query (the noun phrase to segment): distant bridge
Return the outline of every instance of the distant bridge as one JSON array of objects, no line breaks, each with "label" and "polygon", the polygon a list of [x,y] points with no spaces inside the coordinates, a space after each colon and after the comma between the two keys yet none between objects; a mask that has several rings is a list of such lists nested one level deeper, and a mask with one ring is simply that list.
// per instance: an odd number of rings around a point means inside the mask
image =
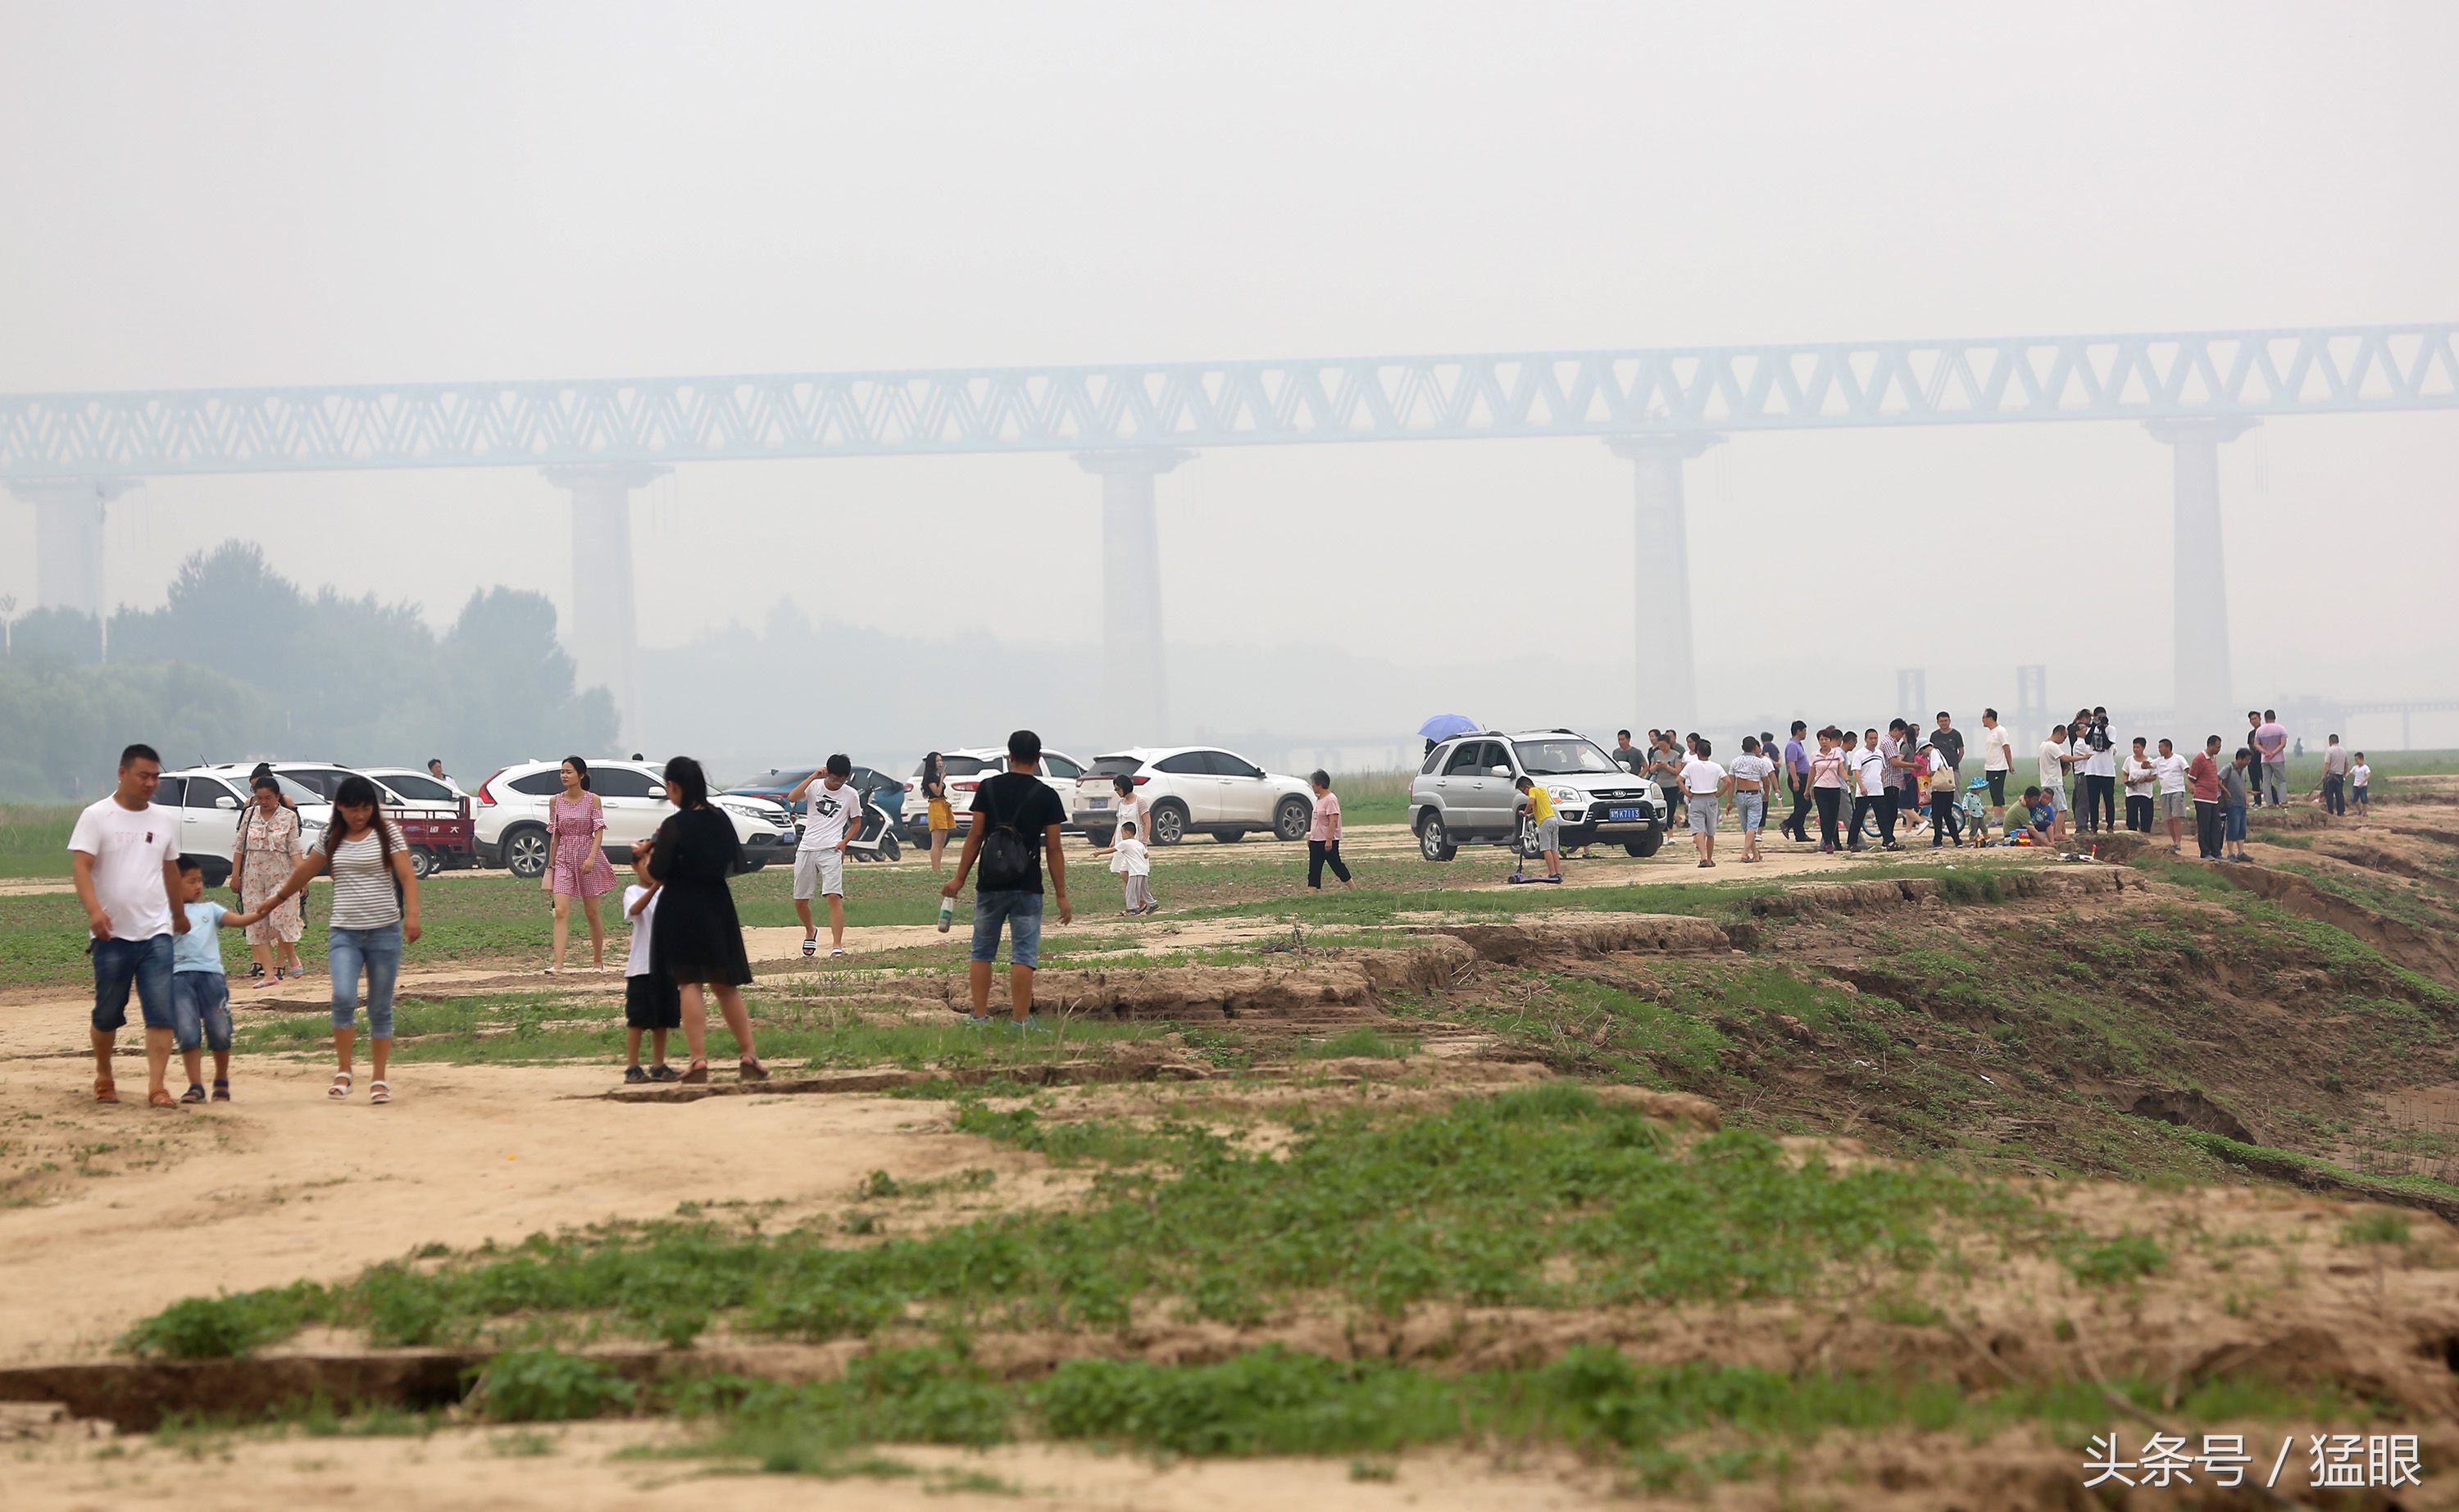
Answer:
[{"label": "distant bridge", "polygon": [[2127,419],[2175,449],[2177,697],[2229,703],[2216,448],[2267,416],[2459,410],[2459,327],[2448,323],[2238,331],[713,377],[0,395],[0,480],[38,508],[37,600],[100,613],[101,511],[139,479],[205,473],[537,466],[574,496],[574,647],[591,680],[608,682],[628,724],[638,714],[628,494],[667,467],[725,460],[1066,452],[1103,478],[1107,736],[1143,739],[1165,729],[1153,479],[1205,447],[1552,437],[1602,438],[1636,466],[1638,579],[1652,600],[1643,706],[1694,717],[1683,462],[1731,432]]}]

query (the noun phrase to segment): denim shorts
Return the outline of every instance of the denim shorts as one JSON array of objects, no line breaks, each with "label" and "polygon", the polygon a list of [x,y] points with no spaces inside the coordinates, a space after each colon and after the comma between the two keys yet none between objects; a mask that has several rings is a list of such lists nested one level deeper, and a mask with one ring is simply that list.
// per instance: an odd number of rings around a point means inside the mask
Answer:
[{"label": "denim shorts", "polygon": [[2224,809],[2224,838],[2229,843],[2242,844],[2247,837],[2248,818],[2248,808],[2243,805],[2227,805]]},{"label": "denim shorts", "polygon": [[144,939],[95,939],[91,948],[96,993],[91,1024],[97,1032],[114,1033],[126,1024],[126,1004],[133,985],[138,998],[143,1024],[148,1030],[175,1028],[172,990],[173,934],[166,933]]},{"label": "denim shorts", "polygon": [[219,1054],[231,1050],[232,1023],[227,977],[220,971],[176,971],[172,978],[173,1026],[178,1047],[182,1052],[198,1050],[200,1044]]},{"label": "denim shorts", "polygon": [[1011,945],[1011,964],[1028,969],[1037,968],[1043,915],[1044,895],[1038,891],[1007,890],[977,890],[975,905],[971,961],[984,963],[996,960],[1002,922],[1006,924]]},{"label": "denim shorts", "polygon": [[352,1027],[357,1014],[360,970],[365,969],[368,987],[368,1016],[370,1039],[389,1040],[393,1038],[394,991],[405,948],[401,926],[397,923],[371,929],[330,928],[328,935],[328,961],[331,988],[331,1022],[336,1031]]},{"label": "denim shorts", "polygon": [[1758,831],[1763,828],[1765,796],[1763,792],[1743,791],[1735,793],[1735,802],[1741,827],[1745,833]]}]

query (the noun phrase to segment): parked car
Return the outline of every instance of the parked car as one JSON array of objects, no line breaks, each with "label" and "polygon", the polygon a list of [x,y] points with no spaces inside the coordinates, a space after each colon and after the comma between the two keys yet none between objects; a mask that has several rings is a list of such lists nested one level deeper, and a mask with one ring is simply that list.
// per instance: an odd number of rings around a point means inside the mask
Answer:
[{"label": "parked car", "polygon": [[[523,879],[542,876],[548,852],[547,804],[561,788],[560,761],[525,763],[500,769],[478,787],[474,843],[482,865],[502,865]],[[592,759],[588,769],[605,817],[604,850],[610,857],[628,864],[632,845],[652,835],[670,812],[661,766],[642,762]],[[796,841],[793,824],[782,806],[767,799],[719,793],[710,802],[733,822],[748,872],[789,857]]]},{"label": "parked car", "polygon": [[1411,823],[1422,855],[1429,861],[1450,861],[1461,845],[1510,845],[1524,854],[1534,853],[1533,825],[1519,811],[1518,777],[1545,786],[1560,819],[1560,845],[1566,850],[1600,842],[1622,844],[1631,856],[1651,856],[1664,843],[1669,808],[1657,788],[1614,764],[1600,746],[1566,728],[1511,734],[1481,730],[1441,742],[1427,757],[1410,790]]},{"label": "parked car", "polygon": [[[154,803],[179,814],[180,853],[197,861],[209,887],[226,884],[242,814],[251,800],[250,766],[206,766],[164,774]],[[313,789],[277,772],[284,796],[299,808],[304,839],[312,844],[319,840],[330,817],[330,806]]]},{"label": "parked car", "polygon": [[[421,770],[402,767],[348,768],[338,764],[278,761],[267,764],[274,773],[310,789],[328,802],[344,780],[352,775],[365,776],[377,786],[382,811],[401,828],[410,850],[415,873],[423,878],[440,870],[473,867],[477,860],[470,800]],[[243,791],[254,764],[229,764],[213,769],[233,775]]]},{"label": "parked car", "polygon": [[1235,842],[1250,833],[1268,832],[1286,842],[1304,839],[1314,815],[1310,785],[1296,778],[1269,772],[1237,754],[1210,746],[1133,748],[1098,757],[1075,788],[1072,810],[1074,824],[1098,845],[1107,845],[1115,828],[1115,777],[1128,776],[1151,814],[1151,843],[1174,846],[1192,830],[1209,833],[1219,842]]},{"label": "parked car", "polygon": [[[770,768],[766,774],[726,788],[727,794],[769,800],[791,809],[798,838],[809,807],[808,796],[798,804],[787,805],[787,795],[807,779],[814,775],[818,768]],[[901,820],[908,786],[885,771],[855,764],[850,781],[866,802],[886,811],[893,825]]]},{"label": "parked car", "polygon": [[[960,840],[970,828],[970,808],[981,778],[1006,771],[1009,765],[1005,747],[975,747],[942,751],[942,764],[955,814],[955,835]],[[1044,747],[1037,775],[1060,799],[1063,811],[1071,808],[1078,783],[1087,768],[1067,754]],[[925,849],[929,844],[927,804],[920,791],[922,772],[918,760],[904,786],[905,800],[900,813],[908,843]],[[1079,828],[1071,821],[1064,829]]]}]

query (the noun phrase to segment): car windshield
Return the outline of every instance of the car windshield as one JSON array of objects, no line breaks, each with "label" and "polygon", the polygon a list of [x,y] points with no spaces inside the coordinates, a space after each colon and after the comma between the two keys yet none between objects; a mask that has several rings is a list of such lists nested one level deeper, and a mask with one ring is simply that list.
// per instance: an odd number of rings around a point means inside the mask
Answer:
[{"label": "car windshield", "polygon": [[1556,739],[1513,742],[1513,746],[1523,769],[1530,776],[1547,776],[1613,772],[1620,769],[1592,743],[1577,737],[1565,737]]},{"label": "car windshield", "polygon": [[1113,755],[1096,758],[1088,769],[1090,776],[1110,777],[1132,775],[1143,768],[1144,763],[1140,758],[1124,755]]}]

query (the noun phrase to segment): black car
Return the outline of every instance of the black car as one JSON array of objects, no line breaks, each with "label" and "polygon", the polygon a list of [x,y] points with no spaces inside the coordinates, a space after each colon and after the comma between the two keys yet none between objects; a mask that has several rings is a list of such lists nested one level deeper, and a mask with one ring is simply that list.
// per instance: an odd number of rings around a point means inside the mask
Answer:
[{"label": "black car", "polygon": [[[787,796],[820,769],[816,768],[773,768],[762,776],[737,784],[725,790],[732,794],[768,799],[786,808],[792,813],[798,837],[809,807],[808,796],[799,803],[789,803]],[[891,830],[898,828],[905,793],[903,782],[876,769],[856,764],[850,781],[867,807],[875,806],[887,813]]]}]

